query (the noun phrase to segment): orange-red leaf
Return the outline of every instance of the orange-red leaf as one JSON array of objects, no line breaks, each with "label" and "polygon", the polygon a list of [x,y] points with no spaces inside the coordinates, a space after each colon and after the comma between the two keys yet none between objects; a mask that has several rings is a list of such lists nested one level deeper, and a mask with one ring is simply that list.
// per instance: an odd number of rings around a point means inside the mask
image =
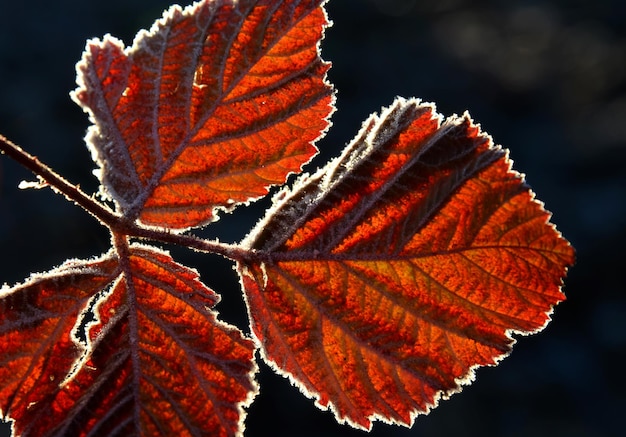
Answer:
[{"label": "orange-red leaf", "polygon": [[81,356],[84,348],[76,337],[76,333],[80,319],[79,315],[85,310],[91,297],[110,283],[116,275],[117,264],[109,256],[100,260],[87,262],[71,260],[44,275],[34,275],[24,284],[11,289],[7,288],[0,289],[0,410],[3,416],[11,415],[17,422],[18,432],[25,423],[21,420],[32,412],[31,406],[47,401],[69,374],[75,361]]},{"label": "orange-red leaf", "polygon": [[[177,264],[165,253],[144,246],[132,246],[118,257],[109,254],[98,262],[76,263],[49,276],[36,278],[23,286],[7,291],[1,302],[3,308],[0,329],[3,361],[0,387],[3,414],[13,417],[16,431],[24,436],[79,435],[126,436],[130,435],[223,436],[241,435],[244,414],[242,408],[251,401],[257,389],[251,375],[257,370],[253,360],[254,345],[235,328],[218,321],[211,308],[219,298],[198,280],[196,272]],[[79,340],[70,334],[77,321],[77,312],[84,308],[88,296],[100,291],[92,306],[98,320],[87,325],[86,344],[81,351]],[[40,326],[48,327],[44,333]]]},{"label": "orange-red leaf", "polygon": [[431,106],[414,100],[399,99],[379,116],[372,116],[343,155],[312,176],[301,177],[292,191],[284,190],[275,199],[279,202],[243,243],[259,252],[259,261],[249,261],[238,266],[245,289],[253,329],[267,361],[288,376],[323,408],[332,408],[338,419],[366,429],[376,419],[410,425],[417,414],[428,412],[441,397],[447,397],[472,380],[474,367],[494,364],[511,351],[513,333],[527,334],[539,331],[547,324],[553,305],[564,299],[560,286],[568,265],[573,264],[573,249],[548,221],[549,216],[517,172],[512,171],[506,154],[473,124],[468,115],[442,121]]},{"label": "orange-red leaf", "polygon": [[317,151],[313,143],[325,131],[332,108],[332,89],[324,78],[329,65],[319,58],[318,44],[328,23],[321,0],[296,1],[204,0],[184,9],[174,5],[148,32],[139,32],[131,48],[125,49],[122,42],[110,36],[89,41],[81,62],[77,66],[78,86],[72,97],[89,113],[94,126],[89,129],[87,141],[100,167],[99,178],[126,217],[140,220],[146,224],[179,229],[200,225],[215,219],[216,208],[228,209],[266,194],[269,186],[283,183],[289,173],[299,172]]}]

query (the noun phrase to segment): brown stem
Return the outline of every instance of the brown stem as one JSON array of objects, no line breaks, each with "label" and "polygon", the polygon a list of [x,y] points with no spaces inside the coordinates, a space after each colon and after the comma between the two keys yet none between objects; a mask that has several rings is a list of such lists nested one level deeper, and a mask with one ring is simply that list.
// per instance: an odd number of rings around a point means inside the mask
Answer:
[{"label": "brown stem", "polygon": [[38,158],[28,153],[2,135],[0,133],[0,151],[19,163],[39,177],[54,190],[62,194],[69,200],[80,206],[91,214],[104,224],[108,225],[114,222],[119,221],[119,217],[107,207],[86,194],[76,186],[72,184],[55,172],[49,167],[41,162]]},{"label": "brown stem", "polygon": [[222,243],[214,240],[206,240],[192,235],[178,234],[156,229],[148,228],[133,223],[123,230],[128,236],[173,244],[205,252],[214,253],[235,261],[241,261],[253,258],[258,258],[260,254],[254,251],[235,244]]},{"label": "brown stem", "polygon": [[236,245],[221,243],[217,241],[210,241],[189,235],[176,234],[165,230],[146,228],[135,222],[128,221],[125,217],[117,215],[105,205],[97,201],[61,176],[34,156],[29,154],[17,145],[0,134],[0,152],[8,156],[32,172],[41,179],[55,191],[61,193],[69,200],[83,208],[100,221],[100,223],[108,227],[113,235],[122,235],[176,244],[206,252],[215,253],[236,261],[241,261],[255,256],[255,252]]}]

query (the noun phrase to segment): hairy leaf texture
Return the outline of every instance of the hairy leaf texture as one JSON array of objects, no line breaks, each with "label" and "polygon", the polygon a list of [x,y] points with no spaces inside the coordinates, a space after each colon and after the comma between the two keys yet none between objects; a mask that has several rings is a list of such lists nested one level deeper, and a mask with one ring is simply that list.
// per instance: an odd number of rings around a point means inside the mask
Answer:
[{"label": "hairy leaf texture", "polygon": [[[22,417],[33,414],[35,409],[30,407],[41,402],[50,402],[59,385],[65,380],[85,348],[76,336],[79,316],[87,307],[92,296],[108,286],[118,273],[115,261],[108,257],[99,260],[87,262],[72,260],[44,275],[33,275],[27,282],[12,289],[5,287],[0,292],[0,409],[5,417],[10,414],[19,424]],[[49,413],[40,411],[44,415]]]},{"label": "hairy leaf texture", "polygon": [[[23,285],[4,291],[1,301],[0,340],[2,347],[1,393],[3,414],[14,419],[16,432],[23,436],[103,435],[109,436],[154,435],[233,436],[242,433],[243,407],[251,402],[257,388],[252,377],[257,368],[253,360],[254,344],[237,329],[219,321],[211,308],[219,298],[198,280],[196,272],[174,262],[169,255],[154,248],[134,245],[117,255],[111,253],[96,261],[71,262],[45,276],[36,276]],[[91,306],[97,320],[81,324],[80,310],[84,310],[92,296]],[[82,344],[76,333],[81,325],[85,331]]]},{"label": "hairy leaf texture", "polygon": [[[257,393],[255,351],[259,346],[262,357],[340,421],[368,430],[375,420],[411,425],[418,414],[425,413],[473,379],[476,367],[494,365],[511,351],[514,334],[530,334],[545,328],[555,304],[563,300],[562,279],[574,259],[574,250],[549,221],[550,215],[511,165],[506,153],[466,115],[443,119],[430,104],[398,98],[390,107],[370,117],[343,154],[312,175],[300,175],[293,187],[280,190],[266,215],[239,246],[179,234],[217,219],[220,212],[259,198],[309,161],[317,151],[315,143],[327,130],[334,97],[318,47],[328,23],[322,0],[203,0],[183,9],[174,5],[147,31],[140,31],[130,48],[110,35],[89,41],[77,69],[77,88],[72,95],[93,121],[86,139],[97,165],[102,195],[115,203],[115,214],[7,140],[0,138],[1,149],[35,172],[36,176],[97,217],[110,231],[114,248],[96,260],[72,260],[45,274],[34,275],[20,286],[0,288],[0,416],[13,419],[15,433],[24,436],[242,436],[245,408]],[[181,265],[159,248],[130,242],[137,238],[184,245],[234,258],[242,282],[254,340],[217,318],[218,295],[201,282],[196,271]]]},{"label": "hairy leaf texture", "polygon": [[238,263],[253,329],[266,361],[288,377],[323,408],[331,408],[339,420],[367,430],[374,419],[411,425],[416,415],[425,412],[472,380],[476,366],[493,365],[509,353],[514,341],[510,335],[536,333],[547,324],[553,305],[564,299],[560,286],[568,265],[573,264],[573,249],[548,221],[549,216],[518,173],[511,170],[507,154],[473,124],[468,115],[442,120],[432,106],[415,100],[397,99],[392,106],[369,118],[343,155],[311,176],[300,177],[292,191],[284,190],[275,197],[277,204],[242,244],[265,255],[263,259]]},{"label": "hairy leaf texture", "polygon": [[327,128],[333,100],[332,89],[324,78],[329,65],[320,59],[318,46],[328,22],[320,0],[297,1],[293,0],[206,0],[184,9],[174,6],[148,31],[139,32],[131,48],[125,49],[122,42],[110,36],[89,41],[82,60],[77,66],[77,87],[72,98],[89,113],[94,124],[89,130],[87,141],[100,168],[99,177],[108,194],[127,218],[151,225],[176,229],[198,226],[216,219],[216,209],[232,209],[235,205],[264,196],[271,185],[284,183],[288,174],[299,171],[317,151],[313,143]]}]

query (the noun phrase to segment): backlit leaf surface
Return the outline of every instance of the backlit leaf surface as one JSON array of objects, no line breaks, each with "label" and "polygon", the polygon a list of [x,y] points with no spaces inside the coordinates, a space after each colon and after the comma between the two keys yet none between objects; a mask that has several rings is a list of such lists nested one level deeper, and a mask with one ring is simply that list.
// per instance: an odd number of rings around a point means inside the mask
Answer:
[{"label": "backlit leaf surface", "polygon": [[[251,401],[257,389],[251,375],[257,370],[253,360],[254,345],[235,328],[218,321],[210,308],[218,301],[218,296],[200,282],[195,272],[174,262],[166,253],[145,246],[132,246],[118,257],[110,254],[97,261],[69,263],[46,276],[36,277],[22,286],[3,291],[0,325],[2,364],[0,390],[3,399],[2,412],[15,420],[15,428],[19,435],[30,436],[104,435],[108,436],[159,435],[227,436],[240,435],[243,427],[243,406]],[[80,325],[78,313],[87,306],[90,296],[97,321],[82,325],[85,332],[82,344],[75,334]]]},{"label": "backlit leaf surface", "polygon": [[28,407],[44,401],[50,402],[50,397],[70,372],[74,363],[81,355],[83,349],[74,335],[80,313],[85,310],[92,296],[106,287],[116,277],[116,262],[108,257],[101,260],[89,262],[70,261],[44,275],[35,275],[23,285],[10,289],[5,287],[0,292],[0,409],[5,416],[9,414],[19,422],[21,418],[34,412]]},{"label": "backlit leaf surface", "polygon": [[548,221],[549,216],[517,172],[512,171],[505,151],[498,147],[472,123],[468,115],[441,120],[432,107],[415,100],[398,99],[379,116],[373,115],[341,156],[313,175],[299,178],[293,190],[282,190],[275,199],[277,204],[242,244],[265,254],[265,259],[239,263],[254,334],[261,345],[264,358],[294,381],[323,408],[332,408],[338,419],[366,429],[374,418],[409,425],[417,414],[425,412],[472,380],[474,367],[494,364],[511,351],[513,333],[535,333],[547,324],[553,305],[564,299],[560,286],[568,265],[573,264],[573,250]]},{"label": "backlit leaf surface", "polygon": [[271,185],[283,183],[290,172],[297,172],[318,151],[312,143],[326,130],[332,107],[332,89],[324,78],[329,65],[320,59],[318,47],[328,20],[319,0],[260,0],[215,0],[199,2],[184,9],[174,5],[149,31],[141,31],[130,48],[125,49],[122,42],[108,35],[102,40],[90,40],[77,70],[79,86],[72,96],[89,113],[93,124],[86,138],[100,167],[99,178],[124,215],[150,225],[181,229],[197,226],[215,220],[216,208],[231,209],[234,205],[264,196]]},{"label": "backlit leaf surface", "polygon": [[[13,420],[16,434],[28,436],[241,436],[244,410],[256,393],[254,351],[260,345],[263,358],[292,380],[322,408],[331,408],[339,420],[367,429],[375,419],[407,425],[472,379],[475,367],[494,364],[511,350],[513,335],[537,332],[547,324],[553,306],[565,298],[559,286],[575,255],[519,174],[511,170],[507,155],[466,116],[442,120],[431,105],[402,99],[369,120],[342,155],[314,174],[301,176],[292,189],[280,190],[266,216],[239,246],[172,234],[216,220],[218,213],[262,196],[308,162],[317,150],[313,143],[325,132],[333,105],[332,87],[324,79],[329,65],[320,59],[318,46],[328,22],[321,0],[204,0],[184,9],[174,5],[147,31],[140,32],[129,49],[111,35],[89,41],[76,73],[78,86],[72,96],[92,118],[87,140],[98,166],[103,194],[115,202],[118,216],[57,181],[54,187],[95,215],[110,229],[114,248],[97,260],[69,261],[46,274],[34,275],[22,285],[0,289],[0,414]],[[219,321],[214,309],[219,297],[199,281],[196,271],[178,264],[161,249],[129,242],[131,238],[151,239],[216,252],[237,260],[256,344],[236,328]]]}]

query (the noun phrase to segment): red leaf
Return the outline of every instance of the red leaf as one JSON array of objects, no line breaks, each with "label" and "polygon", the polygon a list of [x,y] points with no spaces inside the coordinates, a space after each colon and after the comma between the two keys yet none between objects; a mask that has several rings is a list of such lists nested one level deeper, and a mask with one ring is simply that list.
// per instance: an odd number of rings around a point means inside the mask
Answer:
[{"label": "red leaf", "polygon": [[324,78],[329,65],[319,58],[318,44],[328,23],[320,0],[300,1],[287,0],[281,1],[202,1],[184,9],[174,5],[148,32],[140,32],[130,49],[124,49],[122,42],[108,35],[102,40],[89,40],[81,62],[77,66],[78,86],[72,97],[89,113],[93,124],[86,138],[100,167],[99,179],[127,218],[140,220],[146,224],[179,229],[200,225],[215,219],[216,208],[230,210],[236,205],[266,195],[269,186],[283,183],[289,173],[299,172],[317,151],[313,143],[325,131],[332,108],[332,89]]},{"label": "red leaf", "polygon": [[90,41],[78,67],[78,88],[72,95],[94,121],[87,139],[99,167],[103,193],[115,202],[120,218],[17,147],[0,138],[3,149],[60,192],[99,218],[110,229],[115,250],[94,261],[71,261],[45,275],[36,275],[23,285],[0,290],[0,410],[22,436],[107,435],[241,436],[244,410],[256,393],[254,343],[236,328],[220,322],[214,309],[219,297],[200,282],[196,272],[174,262],[169,255],[155,248],[127,243],[133,237],[185,245],[237,259],[254,333],[262,348],[263,357],[340,420],[367,429],[375,418],[406,425],[472,380],[475,367],[494,364],[511,351],[513,333],[529,334],[545,327],[554,305],[564,299],[560,283],[575,253],[549,221],[549,216],[517,173],[511,170],[506,154],[466,116],[442,120],[430,105],[399,99],[379,117],[373,115],[343,154],[312,176],[299,177],[293,190],[283,189],[275,198],[275,206],[239,247],[171,233],[217,220],[217,212],[266,195],[270,186],[281,183],[316,154],[315,141],[325,132],[333,105],[332,87],[324,80],[328,65],[319,57],[318,44],[328,23],[321,0],[205,0],[187,8],[173,7],[148,32],[140,32],[129,49],[111,36]]},{"label": "red leaf", "polygon": [[[191,435],[232,436],[241,434],[244,414],[242,408],[252,400],[257,389],[251,375],[257,370],[253,360],[254,345],[235,328],[218,321],[211,308],[219,298],[199,281],[195,272],[174,262],[168,255],[148,247],[134,246],[118,259],[110,254],[98,262],[76,263],[7,292],[1,302],[3,307],[0,329],[3,358],[1,395],[9,401],[2,405],[3,412],[14,419],[17,432],[24,436],[65,435]],[[88,296],[102,290],[93,306],[99,321],[88,329],[89,343],[81,355],[77,339],[69,336],[79,311],[84,308]],[[47,301],[52,301],[63,316],[55,318]],[[72,298],[59,299],[55,296],[67,296]],[[42,338],[36,344],[32,338]]]},{"label": "red leaf", "polygon": [[5,417],[10,414],[17,422],[19,431],[20,419],[33,412],[31,406],[49,398],[49,393],[54,392],[69,374],[75,361],[80,357],[84,349],[75,335],[80,316],[87,306],[91,296],[108,285],[116,275],[116,263],[109,256],[97,261],[85,262],[72,260],[44,275],[34,275],[24,284],[11,289],[3,288],[0,293],[0,409]]},{"label": "red leaf", "polygon": [[472,123],[469,116],[448,118],[443,124],[433,108],[416,100],[399,99],[379,116],[372,116],[343,155],[312,176],[300,177],[293,191],[284,190],[275,198],[278,202],[243,244],[258,251],[265,262],[249,261],[238,266],[244,285],[254,333],[262,347],[264,358],[324,408],[331,408],[339,420],[367,429],[375,418],[410,425],[417,414],[424,413],[473,379],[475,366],[493,365],[508,354],[514,341],[510,334],[539,332],[547,323],[553,306],[565,298],[559,288],[567,267],[573,263],[573,250],[548,221],[548,215],[518,174],[511,170],[506,154]]}]

